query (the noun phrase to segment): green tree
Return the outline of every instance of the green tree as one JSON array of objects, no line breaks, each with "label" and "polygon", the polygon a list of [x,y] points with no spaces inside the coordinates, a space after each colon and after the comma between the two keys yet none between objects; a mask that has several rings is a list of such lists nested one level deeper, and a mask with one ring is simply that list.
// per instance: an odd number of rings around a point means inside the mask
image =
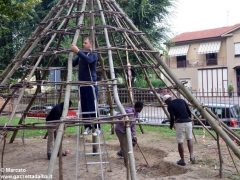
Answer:
[{"label": "green tree", "polygon": [[166,41],[168,38],[167,33],[169,30],[166,17],[169,15],[170,9],[174,4],[174,0],[122,0],[119,3],[120,5],[131,19],[132,19],[134,24],[142,31],[146,33],[147,36],[150,40],[155,46],[159,47],[159,43],[162,42]]},{"label": "green tree", "polygon": [[34,13],[34,9],[33,7],[37,4],[41,2],[41,0],[0,0],[0,13],[1,11],[0,18],[0,32],[6,32],[10,30],[11,30],[9,24],[10,23],[13,21],[17,21],[22,20],[22,19],[31,17],[31,14]]},{"label": "green tree", "polygon": [[41,0],[42,2],[36,6],[35,10],[37,14],[39,19],[35,22],[37,23],[47,15],[50,10],[59,0]]},{"label": "green tree", "polygon": [[0,18],[0,55],[1,53],[0,60],[0,70],[4,69],[25,41],[26,37],[28,36],[34,25],[34,21],[35,15],[34,6],[35,8],[36,4],[40,3],[40,0],[0,0],[0,13],[1,11]]}]

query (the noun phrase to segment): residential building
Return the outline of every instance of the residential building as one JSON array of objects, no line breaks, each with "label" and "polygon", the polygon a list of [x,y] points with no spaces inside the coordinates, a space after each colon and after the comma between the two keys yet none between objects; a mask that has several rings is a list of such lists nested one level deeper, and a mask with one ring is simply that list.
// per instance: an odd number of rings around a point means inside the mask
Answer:
[{"label": "residential building", "polygon": [[169,48],[168,55],[166,62],[171,69],[176,75],[180,81],[186,81],[188,87],[195,91],[202,92],[203,95],[214,96],[223,95],[227,94],[227,89],[229,84],[232,84],[236,93],[237,91],[240,96],[240,24],[236,24],[236,25],[192,32],[186,32],[178,35],[172,39],[172,44]]}]

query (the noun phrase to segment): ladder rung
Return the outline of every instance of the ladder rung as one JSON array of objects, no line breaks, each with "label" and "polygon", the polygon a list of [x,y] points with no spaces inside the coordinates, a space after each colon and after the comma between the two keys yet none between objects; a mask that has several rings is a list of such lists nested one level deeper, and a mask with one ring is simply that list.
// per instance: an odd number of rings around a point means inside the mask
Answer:
[{"label": "ladder rung", "polygon": [[85,164],[89,165],[102,164],[109,164],[109,162],[88,162]]},{"label": "ladder rung", "polygon": [[93,112],[84,112],[78,113],[79,115],[82,114],[89,114],[98,113],[95,111],[91,111]]},{"label": "ladder rung", "polygon": [[85,135],[83,134],[80,135],[87,137],[85,136],[91,136],[89,135],[94,136],[96,137],[101,136],[102,133],[97,135],[98,136],[94,135],[93,134],[92,132],[89,133]]},{"label": "ladder rung", "polygon": [[85,155],[96,155],[105,154],[105,152],[100,153],[98,152],[96,153],[85,153]]},{"label": "ladder rung", "polygon": [[85,143],[85,145],[103,145],[105,143]]}]

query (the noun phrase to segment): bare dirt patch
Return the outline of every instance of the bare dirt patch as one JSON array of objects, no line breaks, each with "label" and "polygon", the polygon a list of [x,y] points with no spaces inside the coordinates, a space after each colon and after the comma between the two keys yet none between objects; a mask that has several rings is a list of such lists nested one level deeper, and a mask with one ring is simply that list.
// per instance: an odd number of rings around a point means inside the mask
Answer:
[{"label": "bare dirt patch", "polygon": [[[197,159],[197,163],[193,165],[188,162],[185,167],[177,166],[176,162],[179,158],[177,150],[177,145],[174,138],[164,138],[156,133],[149,133],[142,135],[142,134],[138,136],[139,144],[151,167],[147,166],[137,146],[134,149],[135,160],[136,162],[137,176],[139,180],[148,179],[218,179],[218,157],[216,143],[210,139],[204,139],[201,137],[197,137],[199,143],[194,145],[194,151]],[[25,169],[26,172],[17,173],[5,172],[5,174],[42,174],[46,175],[47,172],[48,162],[46,155],[46,141],[40,138],[25,139],[25,145],[22,144],[21,139],[17,139],[13,144],[6,144],[4,159],[4,169],[8,168],[17,169]],[[112,171],[108,173],[108,167],[105,168],[104,176],[110,180],[122,180],[126,179],[126,172],[123,164],[123,160],[117,158],[116,153],[119,148],[118,141],[115,139],[107,142]],[[75,179],[76,169],[76,136],[68,136],[64,138],[63,149],[67,149],[71,152],[65,157],[63,157],[63,169],[64,179],[70,180]],[[80,159],[80,166],[78,170],[79,179],[101,179],[100,167],[97,165],[93,166],[89,166],[89,171],[88,173],[81,157]],[[224,178],[227,179],[231,178],[236,179],[240,178],[237,175],[224,143],[222,143],[223,148],[224,168]],[[58,174],[58,160],[55,167],[53,179],[59,179]],[[190,160],[189,159],[186,147],[185,149],[186,161]],[[239,160],[235,159],[238,167],[240,167],[240,164]],[[2,143],[0,148],[2,153]],[[98,157],[92,157],[93,160]]]}]

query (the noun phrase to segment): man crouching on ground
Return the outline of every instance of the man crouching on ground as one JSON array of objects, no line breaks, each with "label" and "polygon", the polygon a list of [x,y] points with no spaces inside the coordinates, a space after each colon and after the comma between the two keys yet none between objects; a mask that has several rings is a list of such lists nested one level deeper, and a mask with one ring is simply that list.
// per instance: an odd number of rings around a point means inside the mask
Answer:
[{"label": "man crouching on ground", "polygon": [[[122,153],[124,159],[124,163],[127,168],[128,166],[128,145],[126,131],[126,127],[124,122],[118,122],[115,127],[115,131],[120,143],[120,148],[121,148],[120,152]],[[131,106],[130,108],[126,108],[125,110],[127,114],[134,114],[131,116],[129,116],[130,120],[132,120],[130,123],[131,132],[132,136],[133,145],[135,145],[137,143],[136,130],[136,126],[135,128],[136,122],[136,118],[140,117],[139,116],[139,113],[142,111],[143,107],[143,103],[141,102],[136,102],[133,109]]]}]

